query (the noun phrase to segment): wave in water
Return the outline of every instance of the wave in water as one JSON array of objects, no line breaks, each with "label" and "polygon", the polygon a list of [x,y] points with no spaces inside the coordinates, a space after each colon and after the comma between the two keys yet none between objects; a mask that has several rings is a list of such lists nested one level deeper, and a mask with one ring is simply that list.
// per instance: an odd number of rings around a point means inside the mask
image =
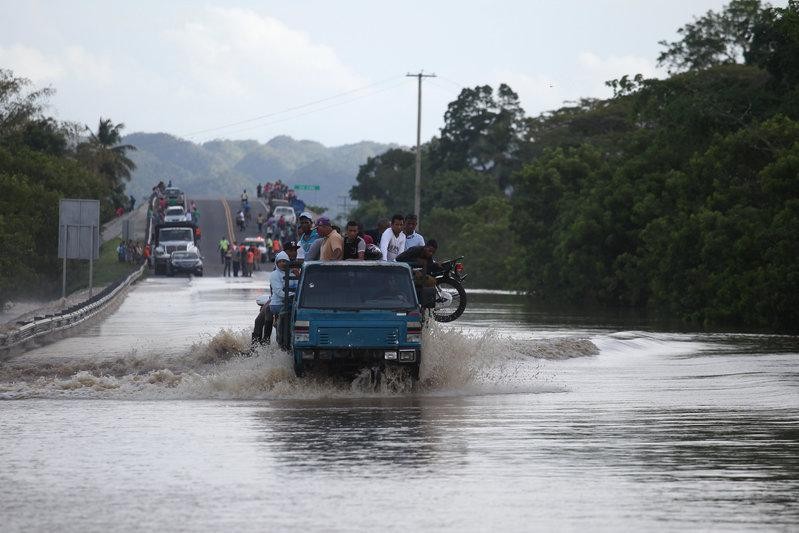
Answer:
[{"label": "wave in water", "polygon": [[[207,341],[194,345],[183,355],[132,355],[109,360],[99,360],[97,356],[76,359],[40,362],[12,361],[0,367],[0,399],[54,397],[75,398],[202,399],[206,398],[233,399],[323,398],[407,394],[406,380],[394,372],[386,373],[375,391],[367,370],[353,380],[315,376],[299,379],[294,377],[290,356],[273,345],[261,347],[249,354],[249,332],[224,330]],[[473,336],[436,324],[426,327],[420,382],[414,394],[463,394],[561,391],[543,375],[542,363],[546,360],[597,355],[598,348],[589,340],[567,338],[530,341],[513,340],[491,331]]]}]

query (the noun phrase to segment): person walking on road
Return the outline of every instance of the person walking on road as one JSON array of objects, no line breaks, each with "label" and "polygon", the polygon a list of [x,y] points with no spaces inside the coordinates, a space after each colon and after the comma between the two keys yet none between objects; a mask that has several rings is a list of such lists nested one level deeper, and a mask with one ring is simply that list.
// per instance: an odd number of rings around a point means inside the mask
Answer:
[{"label": "person walking on road", "polygon": [[237,241],[234,240],[232,244],[232,257],[233,277],[238,277],[241,264],[241,254],[239,246],[237,245]]},{"label": "person walking on road", "polygon": [[246,257],[246,261],[247,277],[251,277],[254,270],[254,259],[255,255],[253,246],[250,246],[246,251],[245,255]]},{"label": "person walking on road", "polygon": [[222,264],[226,263],[225,262],[225,257],[229,247],[229,243],[226,237],[221,238],[219,242],[218,247]]},{"label": "person walking on road", "polygon": [[223,262],[224,266],[223,273],[223,277],[228,277],[232,276],[231,272],[232,260],[232,251],[231,247],[228,247],[223,255]]},{"label": "person walking on road", "polygon": [[264,222],[265,222],[265,218],[263,213],[259,212],[256,219],[258,228],[258,235],[262,234]]}]

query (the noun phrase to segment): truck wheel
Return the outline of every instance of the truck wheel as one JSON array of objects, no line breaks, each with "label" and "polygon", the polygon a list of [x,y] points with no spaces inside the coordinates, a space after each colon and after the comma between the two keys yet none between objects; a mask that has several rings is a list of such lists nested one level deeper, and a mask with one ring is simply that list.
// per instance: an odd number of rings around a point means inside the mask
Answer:
[{"label": "truck wheel", "polygon": [[299,362],[295,359],[294,364],[294,372],[296,377],[301,379],[304,375],[304,370],[302,362],[297,363]]}]

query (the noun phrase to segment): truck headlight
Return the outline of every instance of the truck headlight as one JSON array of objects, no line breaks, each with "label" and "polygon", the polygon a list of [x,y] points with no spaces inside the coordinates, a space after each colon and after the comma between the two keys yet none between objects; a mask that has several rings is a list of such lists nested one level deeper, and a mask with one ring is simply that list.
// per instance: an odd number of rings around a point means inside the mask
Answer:
[{"label": "truck headlight", "polygon": [[384,354],[384,359],[387,360],[397,360],[398,355],[396,351],[385,351]]},{"label": "truck headlight", "polygon": [[399,355],[399,362],[414,362],[416,359],[416,350],[400,350]]}]

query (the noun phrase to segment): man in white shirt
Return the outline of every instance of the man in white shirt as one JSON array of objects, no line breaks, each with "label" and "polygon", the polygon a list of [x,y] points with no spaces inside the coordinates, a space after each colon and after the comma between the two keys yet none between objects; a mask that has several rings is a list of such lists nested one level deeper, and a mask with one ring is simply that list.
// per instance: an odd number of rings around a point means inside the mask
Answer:
[{"label": "man in white shirt", "polygon": [[401,214],[396,214],[392,217],[391,226],[385,230],[381,237],[380,248],[383,256],[383,260],[388,261],[395,261],[397,256],[405,250],[405,245],[406,237],[403,231],[404,223],[404,218]]},{"label": "man in white shirt", "polygon": [[418,222],[417,214],[409,214],[405,216],[403,232],[406,240],[405,245],[405,250],[418,246],[425,246],[425,240],[422,235],[415,232]]}]

